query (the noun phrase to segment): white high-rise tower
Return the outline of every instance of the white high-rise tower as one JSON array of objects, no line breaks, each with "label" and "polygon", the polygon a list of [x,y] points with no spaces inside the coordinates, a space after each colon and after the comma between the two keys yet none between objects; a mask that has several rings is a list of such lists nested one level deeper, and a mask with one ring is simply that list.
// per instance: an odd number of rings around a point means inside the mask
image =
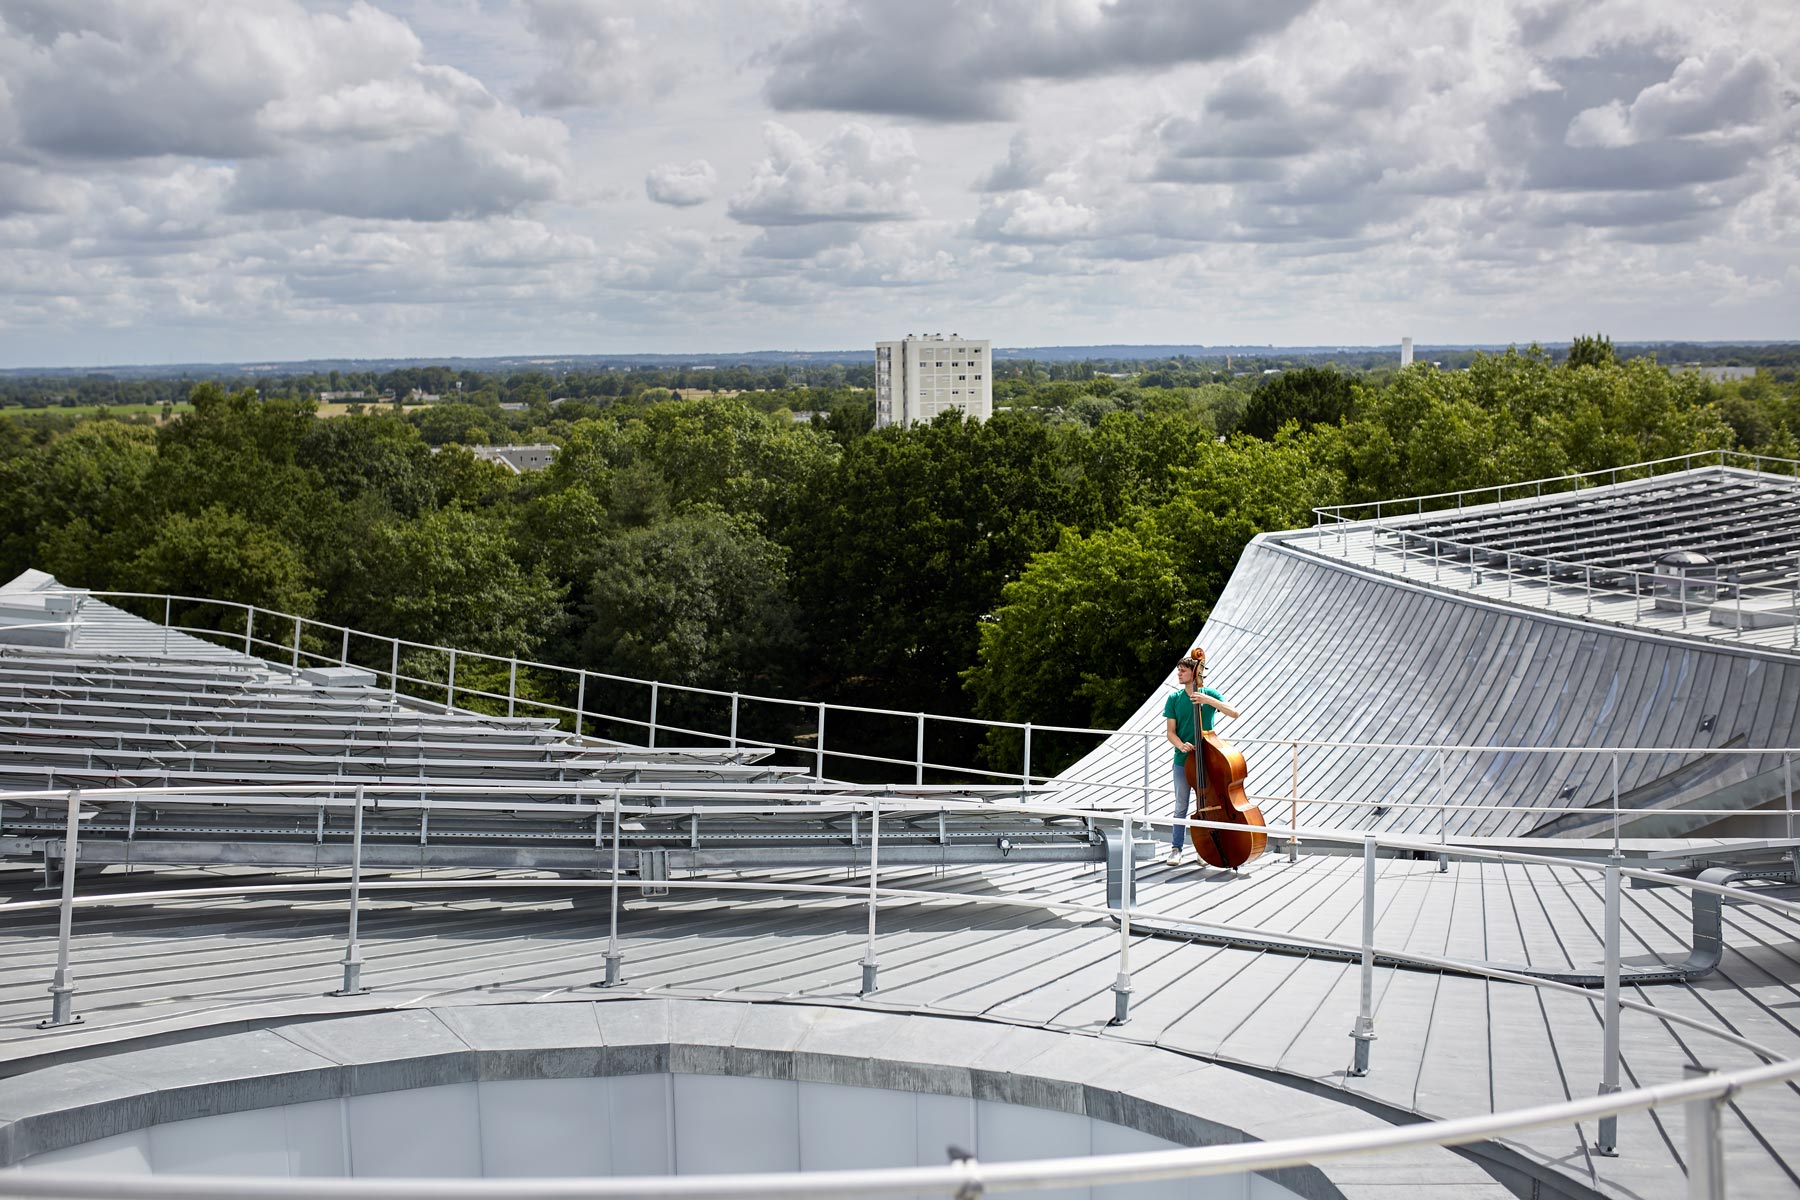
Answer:
[{"label": "white high-rise tower", "polygon": [[876,427],[929,422],[942,412],[958,409],[981,421],[990,417],[992,405],[991,341],[968,339],[953,335],[909,336],[903,340],[876,343]]},{"label": "white high-rise tower", "polygon": [[1414,356],[1413,351],[1413,338],[1409,336],[1402,338],[1400,356],[1400,365],[1402,369],[1412,365]]}]

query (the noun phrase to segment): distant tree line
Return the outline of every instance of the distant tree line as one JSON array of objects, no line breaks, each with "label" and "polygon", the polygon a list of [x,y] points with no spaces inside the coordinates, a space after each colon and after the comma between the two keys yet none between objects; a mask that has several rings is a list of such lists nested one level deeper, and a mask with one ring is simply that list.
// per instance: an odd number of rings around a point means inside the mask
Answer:
[{"label": "distant tree line", "polygon": [[[1001,379],[993,418],[980,424],[952,414],[915,429],[873,429],[870,394],[844,376],[683,396],[636,373],[465,379],[461,401],[320,419],[306,391],[192,386],[179,412],[157,426],[91,416],[54,427],[0,420],[0,572],[39,567],[74,585],[231,599],[418,642],[701,686],[894,709],[1106,728],[1126,717],[1204,620],[1250,537],[1311,522],[1312,507],[1553,476],[1719,447],[1800,459],[1800,386],[1767,375],[1721,384],[1613,353],[1596,338],[1567,363],[1537,349],[1473,356],[1467,370],[1410,369],[1351,375],[1324,366],[1161,386],[1107,372]],[[462,447],[526,439],[561,446],[551,469],[517,477]],[[856,735],[875,753],[911,754],[911,724],[870,720]],[[363,380],[370,388],[439,390],[456,379],[423,372]],[[1081,747],[1044,738],[1033,747],[1039,769],[1054,769]],[[194,604],[176,619],[226,629],[241,617]],[[700,717],[705,702],[666,698],[661,718]],[[1017,764],[1017,741],[993,736],[985,747],[996,763]],[[386,671],[385,649],[358,644],[350,656]],[[420,651],[405,666],[427,676],[444,664]],[[475,664],[458,677],[473,687],[492,669]],[[546,695],[569,684],[548,678],[529,681]],[[642,704],[622,690],[594,703]],[[315,380],[341,392],[357,380]]]}]

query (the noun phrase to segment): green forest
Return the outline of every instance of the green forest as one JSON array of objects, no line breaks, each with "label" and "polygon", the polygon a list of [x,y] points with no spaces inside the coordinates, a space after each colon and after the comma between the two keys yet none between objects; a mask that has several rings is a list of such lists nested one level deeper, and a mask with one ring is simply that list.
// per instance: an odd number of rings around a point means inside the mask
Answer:
[{"label": "green forest", "polygon": [[[387,379],[388,393],[438,393],[436,404],[387,403],[371,378],[366,407],[323,419],[315,398],[332,380],[263,381],[262,391],[204,383],[132,398],[151,407],[133,416],[37,411],[0,420],[1,571],[38,567],[75,586],[231,599],[411,641],[729,691],[994,719],[1108,728],[1129,714],[1201,625],[1246,542],[1258,532],[1312,524],[1312,507],[1547,477],[1716,448],[1800,458],[1800,385],[1770,373],[1727,383],[1669,371],[1647,356],[1622,360],[1597,336],[1558,360],[1536,348],[1470,356],[1467,368],[1343,371],[1325,365],[1239,376],[1173,364],[1129,373],[1016,366],[996,384],[994,417],[878,431],[858,372],[716,374],[690,392],[685,381],[643,374]],[[508,441],[558,444],[552,468],[517,476],[463,447]],[[176,608],[177,622],[240,631],[242,619],[215,607]],[[1039,760],[1050,770],[1080,747],[1045,740]],[[994,761],[1017,762],[1015,747],[997,736],[986,747]]]}]

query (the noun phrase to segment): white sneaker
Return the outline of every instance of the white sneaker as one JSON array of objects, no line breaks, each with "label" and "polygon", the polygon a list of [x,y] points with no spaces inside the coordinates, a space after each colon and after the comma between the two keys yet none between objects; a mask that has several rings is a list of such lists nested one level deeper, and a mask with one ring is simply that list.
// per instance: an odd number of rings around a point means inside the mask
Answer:
[{"label": "white sneaker", "polygon": [[1172,849],[1169,853],[1165,860],[1166,865],[1171,867],[1180,865],[1182,858],[1180,849]]}]

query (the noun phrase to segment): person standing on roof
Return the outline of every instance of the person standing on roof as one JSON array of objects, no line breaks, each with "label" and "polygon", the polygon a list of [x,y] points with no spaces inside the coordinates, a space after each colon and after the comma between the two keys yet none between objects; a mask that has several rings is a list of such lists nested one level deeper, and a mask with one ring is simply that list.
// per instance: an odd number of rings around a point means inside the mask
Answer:
[{"label": "person standing on roof", "polygon": [[[1191,789],[1186,776],[1186,756],[1197,752],[1199,737],[1195,728],[1195,716],[1199,712],[1201,732],[1212,731],[1215,711],[1233,719],[1240,713],[1228,704],[1217,690],[1200,685],[1205,658],[1204,649],[1197,647],[1175,665],[1178,688],[1166,698],[1164,709],[1166,739],[1174,748],[1172,779],[1174,791],[1174,818],[1178,821],[1188,818]],[[1189,827],[1176,823],[1172,828],[1171,848],[1166,862],[1170,866],[1180,865],[1184,846],[1190,838]],[[1202,814],[1207,808],[1205,771],[1197,769],[1198,797],[1193,812]]]}]

